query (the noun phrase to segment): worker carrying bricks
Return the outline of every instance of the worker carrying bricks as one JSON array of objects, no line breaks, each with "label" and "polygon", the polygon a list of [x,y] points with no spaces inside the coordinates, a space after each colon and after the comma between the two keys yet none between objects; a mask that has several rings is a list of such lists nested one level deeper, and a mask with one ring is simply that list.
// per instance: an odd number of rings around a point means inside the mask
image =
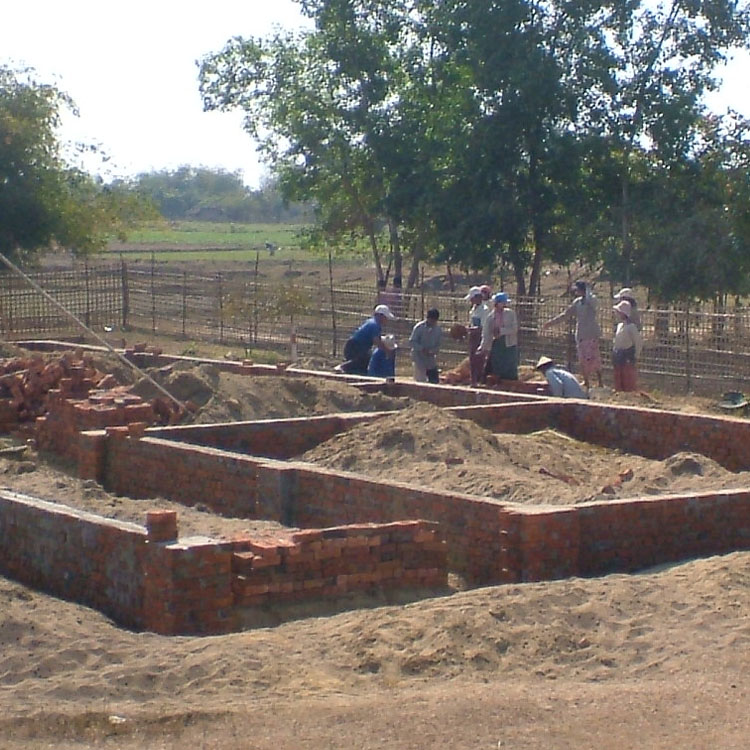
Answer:
[{"label": "worker carrying bricks", "polygon": [[373,347],[383,348],[382,335],[383,326],[387,320],[394,320],[395,316],[387,305],[379,304],[374,308],[373,315],[355,330],[344,346],[344,353],[345,361],[335,367],[335,371],[349,374],[366,375]]},{"label": "worker carrying bricks", "polygon": [[468,333],[468,340],[470,371],[471,385],[475,386],[484,379],[484,370],[486,357],[485,353],[480,347],[483,326],[490,309],[485,302],[483,288],[476,286],[471,288],[464,299],[470,302]]}]

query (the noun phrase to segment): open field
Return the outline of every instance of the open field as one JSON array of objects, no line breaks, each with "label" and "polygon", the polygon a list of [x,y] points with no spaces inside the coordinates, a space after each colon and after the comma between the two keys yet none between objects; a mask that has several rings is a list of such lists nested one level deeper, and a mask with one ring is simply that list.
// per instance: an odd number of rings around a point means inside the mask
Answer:
[{"label": "open field", "polygon": [[[174,221],[150,224],[132,232],[125,242],[111,242],[107,250],[108,254],[122,254],[129,260],[151,260],[152,256],[158,262],[225,262],[254,263],[257,252],[284,263],[299,261],[327,264],[327,256],[319,256],[302,249],[300,233],[305,227],[297,224],[247,224],[223,222],[204,222]],[[355,253],[347,253],[347,258],[362,257]],[[268,245],[273,245],[272,255]]]}]

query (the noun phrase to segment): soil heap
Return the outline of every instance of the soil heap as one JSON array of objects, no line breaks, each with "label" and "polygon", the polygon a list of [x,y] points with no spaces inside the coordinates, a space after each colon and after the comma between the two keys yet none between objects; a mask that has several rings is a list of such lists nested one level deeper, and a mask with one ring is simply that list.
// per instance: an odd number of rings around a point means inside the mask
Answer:
[{"label": "soil heap", "polygon": [[344,470],[435,489],[490,497],[512,503],[560,505],[635,496],[685,492],[696,492],[750,486],[750,472],[732,473],[705,456],[689,453],[679,453],[661,462],[582,442],[551,429],[524,435],[494,433],[472,422],[428,404],[416,403],[398,413],[370,423],[358,425],[305,453],[301,459],[329,468]]}]

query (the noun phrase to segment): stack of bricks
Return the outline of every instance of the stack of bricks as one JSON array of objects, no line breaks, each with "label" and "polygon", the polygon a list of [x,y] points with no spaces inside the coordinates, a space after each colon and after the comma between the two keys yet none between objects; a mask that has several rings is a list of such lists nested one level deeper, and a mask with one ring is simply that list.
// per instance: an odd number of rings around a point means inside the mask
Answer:
[{"label": "stack of bricks", "polygon": [[235,542],[232,557],[232,588],[236,607],[253,606],[272,603],[339,597],[349,593],[377,589],[417,587],[426,588],[444,587],[447,582],[447,555],[445,542],[438,535],[438,525],[427,521],[409,521],[383,524],[365,524],[306,530],[293,533],[289,540],[275,540],[271,542],[244,540]]},{"label": "stack of bricks", "polygon": [[47,415],[38,418],[35,425],[37,444],[40,450],[52,452],[67,459],[77,460],[79,456],[78,445],[80,432],[114,426],[141,425],[151,424],[156,420],[151,403],[145,402],[138,396],[127,392],[121,388],[116,388],[109,391],[93,391],[79,398],[72,395],[73,391],[62,389],[49,392]]}]

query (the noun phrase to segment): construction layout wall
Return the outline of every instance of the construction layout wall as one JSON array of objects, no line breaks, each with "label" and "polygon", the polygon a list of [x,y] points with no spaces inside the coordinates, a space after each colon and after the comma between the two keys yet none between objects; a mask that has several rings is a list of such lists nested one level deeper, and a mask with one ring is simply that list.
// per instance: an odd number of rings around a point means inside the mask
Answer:
[{"label": "construction layout wall", "polygon": [[[184,428],[162,428],[138,437],[122,426],[83,434],[79,456],[86,473],[114,491],[136,497],[163,496],[189,504],[203,503],[219,513],[276,520],[284,524],[312,528],[340,523],[383,523],[412,518],[438,522],[447,543],[449,566],[475,583],[536,580],[641,568],[650,564],[750,547],[750,489],[608,501],[548,510],[503,504],[493,499],[431,490],[315,467],[309,464],[260,458],[169,439],[186,434]],[[745,448],[750,424],[732,419],[556,400],[545,402],[496,404],[454,408],[452,412],[498,431],[527,432],[552,426],[593,443],[619,447],[659,459],[680,450],[698,451],[731,469],[748,468],[750,458]],[[274,423],[266,422],[218,426],[213,443],[241,444],[245,433],[266,444],[274,442]],[[317,427],[322,437],[331,434],[331,420],[308,421],[306,442]],[[281,422],[279,454],[287,454],[286,433],[290,422]],[[194,439],[210,427],[203,426],[191,434]]]},{"label": "construction layout wall", "polygon": [[[476,584],[526,581],[634,570],[654,564],[750,547],[750,488],[588,503],[572,507],[542,508],[505,504],[493,499],[432,490],[320,468],[293,460],[295,456],[359,422],[384,418],[384,412],[200,426],[147,428],[152,418],[143,404],[108,398],[71,399],[52,397],[49,416],[38,423],[41,447],[75,460],[81,477],[95,479],[114,492],[139,498],[164,497],[189,505],[201,503],[218,513],[238,517],[267,519],[303,529],[271,541],[251,538],[223,541],[199,537],[179,538],[175,513],[150,512],[144,527],[111,521],[10,493],[0,495],[0,569],[21,581],[104,610],[120,623],[164,633],[219,633],[238,628],[243,608],[330,597],[377,588],[441,587],[450,568]],[[660,459],[682,450],[701,453],[731,470],[750,469],[750,423],[740,420],[538,397],[535,393],[504,393],[410,383],[378,383],[364,379],[357,387],[428,401],[494,431],[520,433],[555,427],[578,439]],[[275,368],[227,363],[236,373],[275,375]],[[308,371],[287,371],[286,375],[312,376]]]},{"label": "construction layout wall", "polygon": [[0,491],[0,571],[31,586],[99,609],[123,625],[165,634],[230,632],[241,624],[243,607],[337,597],[373,589],[437,590],[447,584],[446,550],[435,524],[417,521],[375,525],[340,526],[288,534],[288,538],[269,541],[247,538],[219,541],[205,537],[178,538],[177,515],[174,511],[152,511],[146,514],[146,526],[112,520],[32,497]]}]

